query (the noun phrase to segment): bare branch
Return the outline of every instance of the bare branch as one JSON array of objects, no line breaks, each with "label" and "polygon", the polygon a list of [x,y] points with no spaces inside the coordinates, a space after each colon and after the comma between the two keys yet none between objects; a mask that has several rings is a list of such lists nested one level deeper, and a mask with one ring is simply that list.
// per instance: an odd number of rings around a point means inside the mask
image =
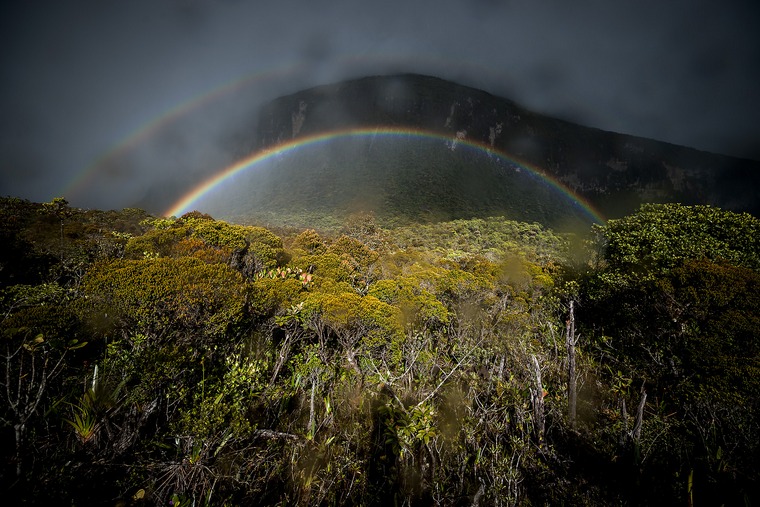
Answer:
[{"label": "bare branch", "polygon": [[302,442],[303,439],[297,435],[289,433],[281,432],[268,429],[258,429],[253,432],[254,436],[257,437],[270,440],[274,440],[279,439]]},{"label": "bare branch", "polygon": [[482,336],[477,344],[476,344],[466,352],[466,353],[440,382],[433,391],[416,405],[418,407],[422,405],[436,394],[442,387],[451,375],[460,367],[473,351],[479,348],[483,340]]}]

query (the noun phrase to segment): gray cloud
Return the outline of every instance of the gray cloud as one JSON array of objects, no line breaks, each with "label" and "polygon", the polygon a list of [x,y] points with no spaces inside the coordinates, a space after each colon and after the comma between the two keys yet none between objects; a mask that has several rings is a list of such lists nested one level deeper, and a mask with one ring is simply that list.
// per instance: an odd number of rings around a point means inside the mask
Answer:
[{"label": "gray cloud", "polygon": [[[228,1],[184,0],[113,2],[91,0],[33,2],[5,1],[0,9],[0,62],[4,77],[0,82],[0,192],[44,201],[58,194],[89,167],[95,166],[92,186],[73,203],[84,206],[118,207],[140,202],[172,178],[193,178],[187,163],[214,165],[236,160],[233,145],[237,130],[249,124],[258,104],[280,95],[349,77],[402,71],[434,74],[510,98],[529,108],[591,126],[739,156],[759,158],[760,132],[755,125],[760,109],[760,41],[756,33],[760,15],[754,2],[731,1],[607,2],[598,0],[430,1]],[[245,85],[173,119],[170,129],[158,129],[121,153],[112,151],[137,131],[181,105],[251,75]]]}]

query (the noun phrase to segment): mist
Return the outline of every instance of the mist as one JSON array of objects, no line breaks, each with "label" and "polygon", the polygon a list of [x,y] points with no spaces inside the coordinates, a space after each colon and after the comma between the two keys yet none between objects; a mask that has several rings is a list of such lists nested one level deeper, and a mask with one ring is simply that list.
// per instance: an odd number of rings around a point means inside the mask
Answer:
[{"label": "mist", "polygon": [[434,75],[514,100],[528,109],[593,127],[750,159],[760,159],[760,132],[756,126],[760,103],[757,85],[760,72],[759,10],[754,2],[602,2],[456,1],[416,2],[296,1],[262,2],[197,0],[112,2],[85,0],[68,2],[4,2],[0,10],[3,78],[0,82],[0,193],[41,201],[64,195],[74,206],[109,208],[140,206],[157,213],[171,205],[173,183],[189,187],[248,154],[252,146],[258,108],[274,98],[314,86],[362,76],[406,72]]}]

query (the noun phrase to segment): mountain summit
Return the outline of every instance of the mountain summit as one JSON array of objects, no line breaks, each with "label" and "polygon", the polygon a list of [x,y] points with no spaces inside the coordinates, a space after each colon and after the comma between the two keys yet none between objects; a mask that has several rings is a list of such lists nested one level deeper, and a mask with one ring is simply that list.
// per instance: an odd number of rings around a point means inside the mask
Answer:
[{"label": "mountain summit", "polygon": [[[572,197],[551,194],[547,181],[559,182],[561,186],[606,217],[617,217],[633,211],[643,202],[680,202],[686,204],[708,204],[760,215],[760,163],[706,152],[648,139],[608,132],[533,113],[508,100],[483,91],[429,76],[407,74],[362,78],[309,89],[274,100],[261,109],[251,147],[251,154],[287,143],[292,146],[269,167],[256,172],[251,182],[235,184],[247,188],[237,199],[228,195],[211,211],[223,216],[240,218],[298,214],[304,212],[345,214],[355,210],[374,211],[382,218],[445,219],[497,215],[555,225],[568,215],[581,220],[583,213],[573,209]],[[405,132],[409,135],[370,135],[373,130],[380,133]],[[309,141],[324,134],[323,142]],[[351,130],[364,132],[360,135],[348,135]]]}]

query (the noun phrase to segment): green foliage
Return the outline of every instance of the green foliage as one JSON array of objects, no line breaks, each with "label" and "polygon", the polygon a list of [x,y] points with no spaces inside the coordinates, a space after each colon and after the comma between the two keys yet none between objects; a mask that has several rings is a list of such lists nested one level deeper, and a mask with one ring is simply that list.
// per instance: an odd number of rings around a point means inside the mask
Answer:
[{"label": "green foliage", "polygon": [[173,246],[181,240],[187,235],[187,229],[183,227],[172,226],[152,223],[155,228],[140,236],[130,238],[127,243],[125,251],[125,257],[133,259],[141,259],[150,255],[164,257],[169,255]]},{"label": "green foliage", "polygon": [[364,338],[368,340],[391,340],[402,333],[400,325],[400,314],[396,308],[383,302],[372,296],[360,296],[354,293],[333,294],[329,293],[316,293],[308,295],[304,302],[303,310],[307,316],[307,320],[318,325],[326,325],[334,332],[346,340],[351,341],[355,338]]},{"label": "green foliage", "polygon": [[369,248],[360,241],[356,239],[343,235],[328,248],[328,252],[335,254],[349,262],[359,270],[369,268],[378,258],[378,254]]},{"label": "green foliage", "polygon": [[260,317],[266,317],[274,315],[280,309],[289,307],[298,301],[304,288],[303,282],[291,277],[286,278],[262,276],[250,285],[249,302],[250,309],[253,314]]},{"label": "green foliage", "polygon": [[180,219],[158,219],[148,220],[143,223],[153,228],[141,236],[130,238],[125,251],[127,258],[137,259],[163,257],[181,257],[189,254],[210,263],[227,263],[245,275],[251,277],[261,270],[268,269],[287,263],[288,257],[283,248],[282,240],[266,229],[260,227],[242,226],[214,220],[204,216],[187,214]]},{"label": "green foliage", "polygon": [[161,258],[141,261],[119,261],[95,265],[85,278],[82,289],[86,299],[85,312],[95,316],[103,315],[107,320],[124,331],[160,334],[168,330],[188,332],[202,332],[209,335],[220,335],[240,321],[245,301],[245,285],[241,276],[225,265],[211,265],[194,258]]},{"label": "green foliage", "polygon": [[[62,221],[39,204],[0,199],[0,235],[7,240],[0,277],[0,369],[3,437],[1,479],[26,503],[55,503],[66,497],[76,504],[124,503],[264,505],[417,505],[473,503],[484,505],[570,504],[591,505],[678,503],[734,504],[754,497],[760,478],[756,457],[760,449],[759,407],[760,299],[756,219],[711,208],[658,204],[597,229],[599,258],[589,260],[583,239],[557,235],[537,225],[490,218],[382,229],[371,215],[359,214],[335,228],[339,234],[284,230],[285,243],[269,229],[225,223],[195,211],[178,218],[151,218],[138,209],[109,212],[75,210]],[[578,419],[569,422],[568,342],[574,340]],[[570,300],[578,332],[568,337]]]},{"label": "green foliage", "polygon": [[73,430],[77,440],[83,446],[90,444],[95,444],[101,429],[107,426],[108,413],[118,406],[118,399],[120,392],[124,385],[123,381],[112,390],[103,382],[99,382],[95,376],[92,386],[74,403],[70,403],[71,411],[71,419],[63,419]]},{"label": "green foliage", "polygon": [[0,325],[2,331],[9,344],[19,340],[25,340],[31,337],[44,336],[46,345],[62,350],[80,343],[86,343],[86,334],[76,314],[76,309],[73,304],[66,300],[52,301],[45,295],[43,299],[33,302],[29,300],[8,312]]},{"label": "green foliage", "polygon": [[122,257],[128,237],[142,233],[140,222],[146,215],[140,210],[107,211],[83,210],[68,207],[60,198],[44,205],[11,200],[0,200],[0,217],[4,221],[0,231],[0,238],[4,246],[0,256],[0,264],[5,268],[0,271],[0,285],[55,283],[68,288],[76,288],[89,264],[94,261]]},{"label": "green foliage", "polygon": [[75,211],[69,207],[69,203],[65,198],[58,197],[47,203],[43,203],[41,211],[46,214],[59,220],[61,224],[61,233],[63,237],[63,225],[66,219],[74,215]]},{"label": "green foliage", "polygon": [[391,240],[403,249],[411,247],[447,251],[460,251],[465,253],[482,255],[491,258],[503,256],[523,256],[530,260],[541,262],[561,259],[565,251],[565,242],[560,236],[536,223],[529,224],[500,218],[460,220],[430,224],[415,224],[411,226],[398,228],[391,231]]},{"label": "green foliage", "polygon": [[388,245],[388,232],[383,230],[377,222],[374,214],[364,212],[351,215],[346,221],[340,231],[342,235],[357,240],[373,250],[384,250]]},{"label": "green foliage", "polygon": [[317,232],[312,229],[305,230],[295,237],[292,243],[292,248],[302,250],[307,254],[320,254],[324,253],[326,249],[326,245],[324,240]]},{"label": "green foliage", "polygon": [[4,314],[7,315],[21,308],[28,307],[39,306],[48,303],[53,303],[62,301],[66,298],[68,291],[56,283],[45,283],[38,285],[15,285],[5,288],[0,291],[0,304]]},{"label": "green foliage", "polygon": [[[752,421],[758,414],[757,400],[760,392],[757,376],[760,328],[760,299],[756,296],[760,290],[760,244],[757,239],[760,223],[756,218],[704,206],[646,205],[637,213],[597,229],[603,244],[601,268],[586,279],[581,288],[586,301],[582,320],[589,329],[596,329],[607,337],[599,344],[603,357],[611,352],[617,366],[610,370],[645,386],[658,399],[664,413],[683,421],[677,429],[668,423],[666,416],[659,416],[659,430],[665,437],[658,447],[650,449],[648,459],[668,469],[672,476],[690,474],[683,463],[676,462],[671,456],[688,456],[701,467],[700,475],[717,486],[703,489],[703,495],[718,495],[718,490],[748,479],[729,478],[724,472],[727,467],[738,471],[760,447]],[[719,448],[722,456],[720,468],[713,458]],[[750,481],[758,480],[757,471],[752,471]],[[613,376],[609,381],[613,390],[616,381]]]},{"label": "green foliage", "polygon": [[210,377],[203,376],[200,384],[193,394],[193,398],[188,410],[181,414],[176,427],[177,434],[188,435],[208,441],[222,433],[230,438],[243,438],[251,435],[253,418],[249,412],[253,406],[252,400],[262,392],[266,386],[267,377],[266,362],[238,351],[226,355],[224,367],[218,376]]},{"label": "green foliage", "polygon": [[377,298],[381,301],[394,306],[400,309],[405,323],[412,328],[426,328],[435,329],[450,322],[450,313],[443,304],[430,292],[420,287],[420,280],[414,277],[409,276],[392,279],[380,280],[371,286],[368,294]]},{"label": "green foliage", "polygon": [[376,278],[376,265],[379,255],[376,251],[372,250],[359,240],[343,235],[330,245],[327,252],[336,255],[341,259],[341,264],[347,269],[349,276],[349,280],[353,288],[360,293],[365,294],[369,286]]},{"label": "green foliage", "polygon": [[435,281],[435,292],[444,301],[450,304],[475,301],[479,295],[493,288],[493,281],[486,276],[474,274],[468,271],[456,268],[445,270]]},{"label": "green foliage", "polygon": [[182,215],[180,219],[184,221],[195,220],[203,220],[214,221],[213,217],[207,214],[201,212],[197,210],[193,210]]},{"label": "green foliage", "polygon": [[93,412],[89,402],[86,397],[83,397],[82,403],[73,409],[72,419],[65,419],[65,422],[73,428],[77,438],[82,445],[85,445],[93,439],[97,432],[97,420]]},{"label": "green foliage", "polygon": [[233,251],[238,250],[243,250],[247,245],[246,239],[239,227],[222,222],[204,219],[190,219],[181,221],[188,230],[190,236],[201,239],[208,245]]},{"label": "green foliage", "polygon": [[352,279],[352,270],[350,265],[334,253],[326,253],[318,255],[307,255],[295,258],[292,263],[297,269],[301,266],[306,266],[306,271],[313,275],[313,286],[315,290],[323,292],[331,292],[347,290],[352,290],[348,282]]},{"label": "green foliage", "polygon": [[604,248],[603,258],[606,264],[605,271],[614,277],[614,283],[630,283],[636,280],[649,280],[688,260],[708,259],[725,262],[754,269],[760,269],[760,220],[748,214],[738,214],[708,206],[685,206],[677,204],[644,204],[637,213],[618,220],[611,220],[604,226],[595,226],[597,233],[602,240]]}]

